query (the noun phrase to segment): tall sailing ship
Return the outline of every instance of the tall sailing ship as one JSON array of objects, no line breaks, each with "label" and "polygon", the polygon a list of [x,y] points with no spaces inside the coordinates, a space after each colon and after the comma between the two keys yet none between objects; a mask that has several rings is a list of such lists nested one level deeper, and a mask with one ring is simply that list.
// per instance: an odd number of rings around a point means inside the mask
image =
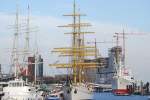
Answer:
[{"label": "tall sailing ship", "polygon": [[64,68],[72,70],[72,73],[69,75],[68,76],[66,84],[63,89],[64,93],[64,96],[65,100],[89,100],[93,99],[93,94],[90,86],[87,81],[86,70],[88,70],[90,68],[95,68],[97,67],[97,63],[93,61],[88,61],[87,59],[90,57],[94,58],[96,54],[95,46],[86,46],[85,41],[85,34],[88,34],[93,33],[95,32],[83,31],[83,28],[89,27],[92,25],[89,23],[85,23],[81,22],[81,17],[86,15],[84,14],[82,14],[76,11],[76,4],[75,0],[74,1],[73,8],[73,12],[74,13],[65,15],[63,16],[68,16],[73,18],[73,23],[67,25],[61,26],[59,27],[64,27],[71,28],[72,30],[72,32],[65,34],[70,34],[72,37],[72,43],[71,47],[53,48],[55,49],[51,52],[56,52],[60,54],[59,56],[64,56],[69,58],[71,60],[67,63],[51,64],[49,65],[51,66],[55,66],[58,68]]},{"label": "tall sailing ship", "polygon": [[[23,71],[21,70],[25,69],[26,71],[26,76],[27,74],[27,72],[28,68],[27,70],[28,65],[27,62],[24,61],[25,58],[28,58],[27,54],[29,54],[29,16],[28,14],[27,26],[27,30],[26,35],[27,35],[25,39],[26,39],[26,46],[24,51],[20,51],[19,51],[18,47],[18,43],[19,27],[19,18],[18,7],[18,3],[17,6],[16,16],[15,31],[14,36],[13,49],[12,56],[11,61],[12,59],[12,66],[10,67],[14,67],[14,70],[11,70],[15,72],[14,73],[12,76],[14,77],[14,79],[9,81],[8,84],[8,86],[4,87],[3,90],[4,95],[2,96],[1,100],[43,100],[43,97],[41,96],[41,92],[39,92],[36,86],[30,84],[30,86],[28,82],[29,81],[25,81],[23,79],[22,73]],[[23,61],[22,58],[20,61],[19,56],[20,52],[24,57]],[[29,7],[28,5],[28,9],[29,11]],[[37,64],[35,63],[34,63],[35,65]],[[26,80],[27,80],[27,76],[26,78]],[[23,55],[22,53],[23,52]]]}]

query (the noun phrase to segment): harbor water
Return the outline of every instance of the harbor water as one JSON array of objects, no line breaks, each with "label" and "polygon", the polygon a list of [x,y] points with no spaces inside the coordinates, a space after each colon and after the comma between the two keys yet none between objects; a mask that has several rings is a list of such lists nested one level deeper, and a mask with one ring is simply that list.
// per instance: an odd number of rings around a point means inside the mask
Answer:
[{"label": "harbor water", "polygon": [[94,100],[148,100],[148,97],[146,96],[133,95],[129,96],[116,96],[110,93],[94,93]]}]

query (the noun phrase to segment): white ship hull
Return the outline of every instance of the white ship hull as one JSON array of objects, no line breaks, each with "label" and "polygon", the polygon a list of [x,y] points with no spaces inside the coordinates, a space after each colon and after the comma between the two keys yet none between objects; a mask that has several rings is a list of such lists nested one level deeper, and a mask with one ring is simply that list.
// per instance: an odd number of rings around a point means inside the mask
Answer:
[{"label": "white ship hull", "polygon": [[119,95],[129,95],[129,90],[127,88],[128,85],[132,85],[133,80],[131,75],[130,74],[127,70],[128,69],[122,68],[118,74],[119,75],[114,76],[112,83],[112,89],[114,94]]},{"label": "white ship hull", "polygon": [[88,87],[81,85],[77,85],[79,86],[72,86],[71,88],[69,87],[64,87],[64,96],[65,100],[93,100],[94,96],[93,98],[93,92],[91,91],[90,90]]},{"label": "white ship hull", "polygon": [[117,95],[129,95],[129,91],[127,89],[127,85],[131,84],[129,83],[131,82],[123,78],[115,78],[113,81],[112,87],[113,85],[112,89],[113,87],[113,93]]}]

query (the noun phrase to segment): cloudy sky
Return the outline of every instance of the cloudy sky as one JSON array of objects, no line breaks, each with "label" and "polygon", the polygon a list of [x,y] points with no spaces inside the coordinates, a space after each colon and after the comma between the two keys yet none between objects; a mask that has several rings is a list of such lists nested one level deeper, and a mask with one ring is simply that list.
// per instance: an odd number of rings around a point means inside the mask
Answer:
[{"label": "cloudy sky", "polygon": [[[127,64],[132,70],[134,74],[137,79],[146,81],[150,81],[149,77],[150,75],[150,44],[149,46],[150,38],[150,12],[149,14],[150,8],[150,0],[76,0],[77,2],[78,10],[80,7],[80,12],[87,15],[85,18],[82,18],[82,21],[90,22],[93,26],[87,29],[95,32],[95,35],[87,35],[87,41],[94,41],[94,38],[96,38],[98,42],[105,41],[113,41],[113,34],[116,32],[120,32],[124,29],[126,33],[137,33],[134,35],[127,35],[126,41],[127,57]],[[62,70],[57,71],[53,68],[51,70],[48,66],[49,63],[54,63],[57,59],[56,55],[49,52],[55,47],[62,47],[71,45],[70,39],[71,41],[70,36],[62,34],[65,32],[67,32],[70,30],[58,28],[57,26],[66,24],[67,23],[72,22],[72,19],[62,16],[63,14],[67,14],[72,12],[72,6],[73,0],[19,0],[19,23],[23,25],[26,21],[27,9],[28,2],[31,6],[31,27],[36,27],[35,31],[30,34],[30,47],[32,50],[36,47],[35,44],[35,37],[37,37],[37,42],[39,51],[42,55],[44,59],[45,65],[44,69],[45,71],[44,75],[51,75],[54,73],[62,73]],[[10,56],[12,45],[14,30],[9,26],[14,24],[15,20],[16,4],[16,0],[0,0],[0,62],[3,67],[3,71],[7,72],[10,64]],[[99,47],[100,52],[103,56],[107,56],[108,52],[106,51],[115,44],[98,44],[98,49]],[[24,35],[24,31],[21,31],[19,37],[21,45],[23,40]],[[140,33],[143,35],[135,35]]]}]

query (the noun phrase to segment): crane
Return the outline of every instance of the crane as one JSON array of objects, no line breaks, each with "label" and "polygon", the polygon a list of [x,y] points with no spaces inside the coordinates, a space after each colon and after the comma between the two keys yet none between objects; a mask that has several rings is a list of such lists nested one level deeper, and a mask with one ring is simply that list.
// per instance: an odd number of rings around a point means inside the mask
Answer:
[{"label": "crane", "polygon": [[95,37],[95,41],[87,42],[87,44],[94,44],[95,50],[95,57],[97,60],[98,56],[97,53],[98,55],[97,43],[115,43],[112,41],[105,41],[97,42],[96,38]]},{"label": "crane", "polygon": [[123,52],[123,58],[124,68],[126,65],[126,35],[145,35],[145,33],[140,33],[130,32],[126,32],[125,33],[124,28],[122,32],[116,32],[114,35],[114,36],[116,39],[116,46],[119,46],[119,41],[120,43],[119,38],[122,38],[122,42]]}]

